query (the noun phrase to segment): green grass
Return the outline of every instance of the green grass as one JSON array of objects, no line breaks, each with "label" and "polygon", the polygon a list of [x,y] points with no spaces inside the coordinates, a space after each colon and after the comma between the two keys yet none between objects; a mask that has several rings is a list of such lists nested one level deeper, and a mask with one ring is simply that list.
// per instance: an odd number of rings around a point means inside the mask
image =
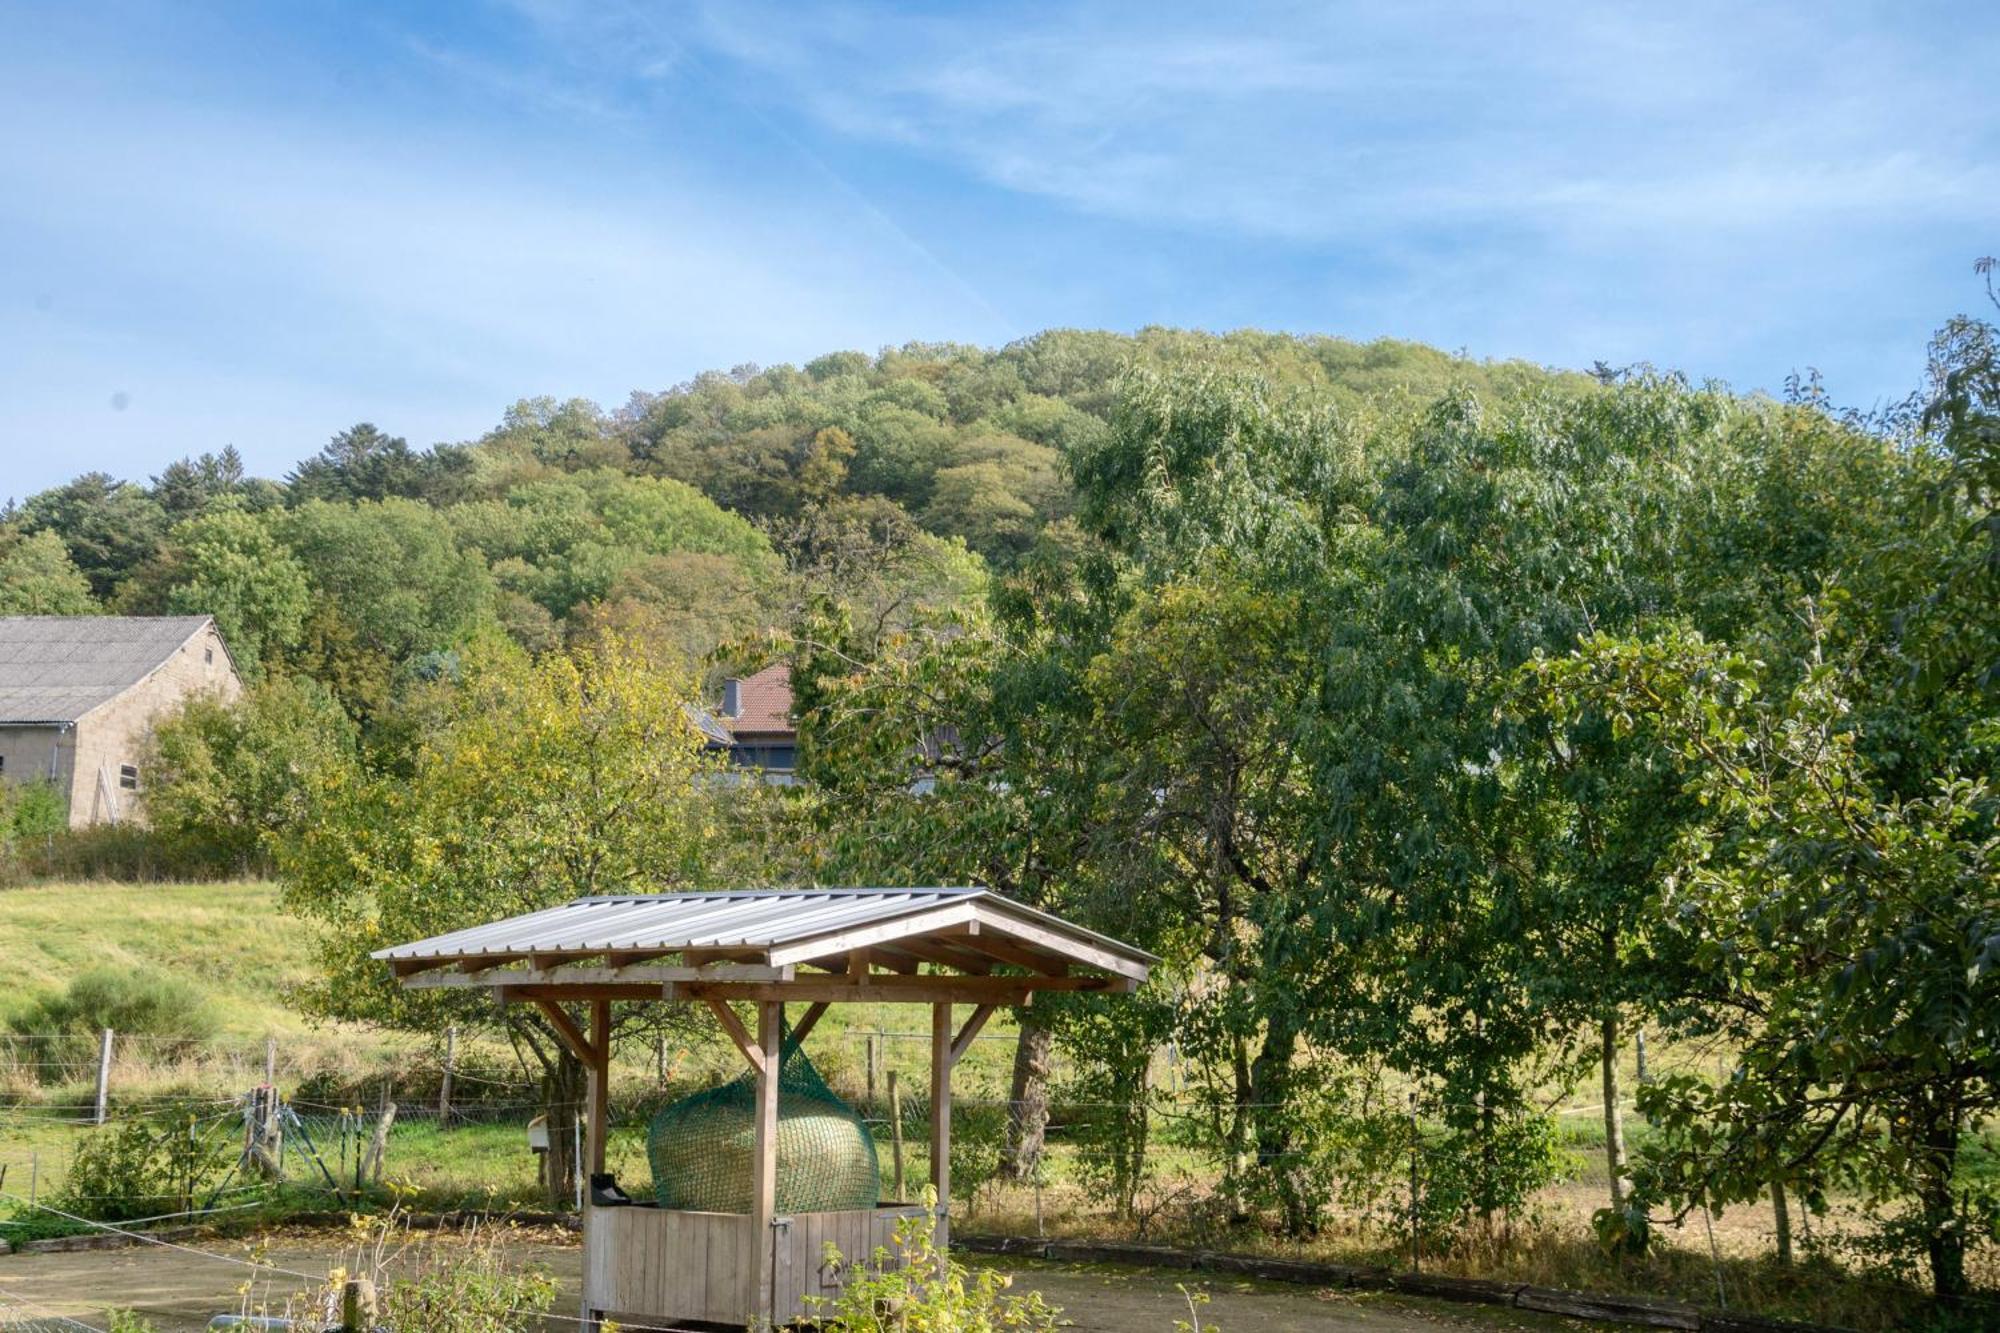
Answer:
[{"label": "green grass", "polygon": [[9,970],[6,996],[10,1011],[25,1005],[37,991],[60,990],[74,976],[94,966],[145,967],[183,978],[206,994],[225,1033],[242,1036],[304,1032],[308,1022],[285,1004],[285,988],[305,979],[311,958],[302,926],[278,912],[276,886],[260,882],[140,885],[99,883],[43,885],[0,891],[0,954]]}]

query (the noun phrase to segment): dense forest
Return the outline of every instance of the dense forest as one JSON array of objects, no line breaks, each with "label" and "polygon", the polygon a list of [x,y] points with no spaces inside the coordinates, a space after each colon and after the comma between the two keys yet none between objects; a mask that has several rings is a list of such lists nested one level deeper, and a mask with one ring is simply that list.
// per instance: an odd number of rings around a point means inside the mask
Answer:
[{"label": "dense forest", "polygon": [[[1643,1253],[1665,1223],[1759,1198],[1819,1218],[1838,1201],[1867,1219],[1845,1257],[1966,1298],[2000,1225],[1991,1131],[2000,1071],[2000,723],[2000,360],[1991,323],[1949,323],[1909,404],[1865,420],[1833,409],[1809,379],[1777,401],[1642,370],[1577,374],[1465,361],[1418,346],[1255,335],[1047,333],[996,351],[933,345],[707,376],[618,408],[526,400],[480,441],[423,448],[357,425],[279,482],[248,478],[232,452],[179,461],[143,484],[93,474],[20,503],[0,530],[0,610],[215,613],[257,689],[235,715],[199,710],[165,732],[153,799],[161,834],[280,870],[297,911],[370,926],[328,940],[322,1012],[436,1028],[367,968],[368,946],[611,885],[742,881],[989,884],[1158,951],[1162,979],[1114,1012],[1077,998],[1023,1015],[1005,1170],[1030,1176],[1045,1127],[1052,1044],[1080,1071],[1069,1096],[1126,1109],[1089,1129],[1105,1196],[1133,1207],[1151,1163],[1153,1051],[1173,1041],[1203,1110],[1176,1131],[1215,1174],[1214,1223],[1310,1236],[1337,1209],[1381,1205],[1425,1133],[1423,1206],[1392,1222],[1431,1247],[1497,1235],[1559,1171],[1548,1089],[1600,1090],[1608,1184],[1597,1235],[1609,1254]],[[805,786],[783,793],[689,781],[704,761],[673,723],[698,671],[759,654],[794,664]],[[1639,1030],[1728,1052],[1723,1075],[1676,1070],[1635,1090],[1650,1133],[1627,1153],[1621,1059]],[[549,1055],[552,1089],[577,1074]]]}]

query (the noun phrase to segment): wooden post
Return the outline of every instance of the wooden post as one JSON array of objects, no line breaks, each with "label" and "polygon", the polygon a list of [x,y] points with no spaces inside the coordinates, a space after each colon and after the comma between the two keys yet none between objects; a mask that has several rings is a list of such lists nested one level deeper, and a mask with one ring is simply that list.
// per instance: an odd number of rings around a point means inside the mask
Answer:
[{"label": "wooden post", "polygon": [[939,1001],[932,1006],[932,1048],[930,1128],[931,1181],[937,1197],[936,1245],[942,1252],[949,1244],[951,1088],[952,1049],[954,1037],[952,1025],[952,1004]]},{"label": "wooden post", "polygon": [[589,1111],[588,1172],[601,1175],[606,1169],[608,1120],[608,1075],[611,1032],[610,1005],[609,1000],[595,1000],[591,1002],[592,1045],[596,1055],[588,1071]]},{"label": "wooden post", "polygon": [[265,1064],[264,1081],[266,1085],[275,1085],[276,1061],[276,1055],[277,1045],[275,1036],[267,1035],[265,1049]]},{"label": "wooden post", "polygon": [[902,1103],[897,1071],[890,1069],[887,1075],[888,1092],[892,1134],[893,1156],[892,1198],[897,1202],[905,1202],[905,1159]]},{"label": "wooden post", "polygon": [[369,1153],[369,1178],[372,1184],[380,1185],[383,1176],[389,1135],[396,1113],[396,1105],[389,1097],[389,1084],[385,1081],[382,1091],[381,1109]]},{"label": "wooden post", "polygon": [[101,1126],[106,1123],[108,1112],[108,1095],[114,1038],[114,1032],[110,1027],[102,1030],[99,1063],[96,1086],[94,1124]]},{"label": "wooden post", "polygon": [[878,1039],[875,1033],[866,1034],[865,1046],[866,1088],[867,1104],[871,1112],[879,1111],[880,1103],[877,1098],[878,1078]]},{"label": "wooden post", "polygon": [[454,1024],[447,1027],[446,1042],[440,1086],[438,1109],[440,1130],[451,1129],[451,1107],[454,1080],[457,1030]]},{"label": "wooden post", "polygon": [[348,1278],[341,1289],[339,1333],[366,1333],[377,1313],[373,1285],[367,1279]]},{"label": "wooden post", "polygon": [[782,1002],[765,1001],[758,1003],[758,1045],[763,1059],[755,1077],[756,1105],[752,1190],[751,1243],[755,1261],[749,1266],[753,1288],[746,1303],[753,1326],[768,1327],[772,1324],[773,1307],[776,1144],[781,1056]]}]

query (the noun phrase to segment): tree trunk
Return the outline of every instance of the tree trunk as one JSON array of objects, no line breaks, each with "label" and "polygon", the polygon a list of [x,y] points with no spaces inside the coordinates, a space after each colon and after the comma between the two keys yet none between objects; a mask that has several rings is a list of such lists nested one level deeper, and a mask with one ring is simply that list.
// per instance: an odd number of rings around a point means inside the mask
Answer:
[{"label": "tree trunk", "polygon": [[1774,1180],[1771,1185],[1771,1197],[1773,1206],[1777,1259],[1780,1266],[1790,1267],[1794,1261],[1791,1225],[1787,1192],[1783,1182]]},{"label": "tree trunk", "polygon": [[553,1069],[543,1077],[542,1085],[549,1144],[546,1160],[546,1180],[551,1207],[557,1212],[568,1211],[575,1206],[578,1164],[575,1151],[575,1126],[583,1106],[585,1091],[585,1070],[583,1064],[565,1048],[559,1048]]},{"label": "tree trunk", "polygon": [[1224,1189],[1230,1204],[1231,1222],[1239,1224],[1248,1220],[1248,1212],[1244,1196],[1244,1182],[1251,1165],[1249,1120],[1251,1106],[1256,1100],[1246,1039],[1240,1033],[1231,1035],[1230,1058],[1232,1097],[1225,1133],[1228,1166]]},{"label": "tree trunk", "polygon": [[1264,1040],[1251,1069],[1259,1164],[1270,1174],[1278,1190],[1284,1234],[1294,1237],[1309,1236],[1317,1230],[1317,1219],[1302,1187],[1304,1174],[1298,1155],[1287,1105],[1298,1035],[1296,1022],[1288,1012],[1268,1019]]},{"label": "tree trunk", "polygon": [[1614,1212],[1623,1214],[1625,1203],[1627,1161],[1619,1101],[1620,1091],[1617,1064],[1619,1029],[1618,1015],[1614,1011],[1603,1018],[1601,1028],[1601,1060],[1603,1107],[1610,1206]]},{"label": "tree trunk", "polygon": [[1953,1190],[1959,1132],[1955,1111],[1939,1112],[1925,1141],[1918,1171],[1918,1191],[1926,1237],[1927,1257],[1932,1274],[1934,1295],[1941,1304],[1957,1304],[1970,1290],[1965,1267],[1965,1235]]},{"label": "tree trunk", "polygon": [[1023,1017],[1019,1029],[1010,1090],[1010,1114],[1003,1171],[1007,1179],[1018,1184],[1036,1177],[1045,1144],[1049,1113],[1049,1080],[1053,1041],[1052,1032]]}]

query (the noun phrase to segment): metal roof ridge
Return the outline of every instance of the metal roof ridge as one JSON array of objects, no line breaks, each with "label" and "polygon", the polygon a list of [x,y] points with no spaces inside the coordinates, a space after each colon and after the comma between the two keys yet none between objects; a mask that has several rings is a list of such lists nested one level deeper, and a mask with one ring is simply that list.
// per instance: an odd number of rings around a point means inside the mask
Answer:
[{"label": "metal roof ridge", "polygon": [[819,888],[773,888],[718,890],[688,890],[653,893],[605,894],[586,895],[569,900],[566,905],[621,902],[655,902],[717,900],[748,897],[873,896],[920,894],[959,896],[983,895],[1001,897],[984,886],[894,886],[872,887],[843,886]]}]

